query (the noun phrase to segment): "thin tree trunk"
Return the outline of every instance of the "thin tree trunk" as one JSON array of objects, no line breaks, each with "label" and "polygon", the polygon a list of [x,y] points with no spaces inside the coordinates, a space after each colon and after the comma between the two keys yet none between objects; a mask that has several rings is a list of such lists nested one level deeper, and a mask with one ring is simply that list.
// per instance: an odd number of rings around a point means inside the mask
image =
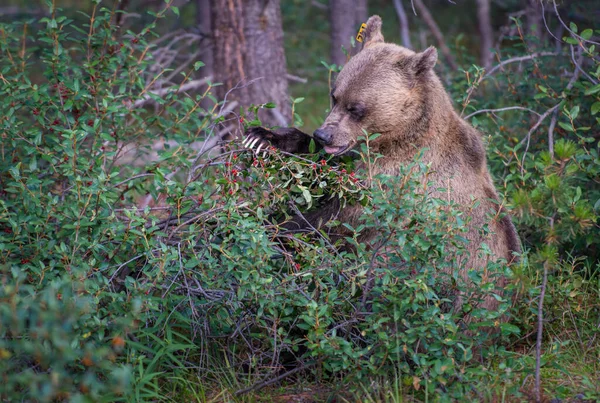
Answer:
[{"label": "thin tree trunk", "polygon": [[279,0],[212,0],[212,28],[214,40],[213,54],[214,58],[214,81],[224,84],[215,88],[215,94],[219,100],[224,100],[228,103],[234,101],[238,102],[245,108],[251,104],[276,103],[276,109],[262,111],[260,117],[263,123],[268,126],[281,126],[289,124],[291,120],[291,108],[288,92],[286,61],[283,46],[283,34]]},{"label": "thin tree trunk", "polygon": [[[203,37],[199,45],[204,49],[198,58],[204,63],[204,65],[199,72],[204,77],[212,76],[214,71],[213,68],[214,64],[213,49],[212,29],[211,22],[212,18],[211,13],[210,0],[196,0],[196,4],[197,8],[196,13],[196,22],[200,32]],[[201,101],[201,106],[207,111],[213,104],[211,100],[207,97]]]},{"label": "thin tree trunk", "polygon": [[348,0],[330,0],[330,8],[331,50],[331,59],[334,64],[338,65],[345,65],[347,58],[342,49],[342,45],[350,53],[351,47],[351,37],[356,34],[357,29],[356,22],[356,6],[354,1]]},{"label": "thin tree trunk", "polygon": [[409,25],[408,18],[402,3],[402,0],[394,0],[394,4],[399,21],[400,28],[400,32],[402,43],[405,48],[412,49],[412,46],[410,38]]},{"label": "thin tree trunk", "polygon": [[490,10],[490,0],[476,0],[477,2],[478,28],[480,36],[480,63],[484,68],[488,69],[492,66],[493,56],[491,49],[493,46],[493,31],[491,23]]},{"label": "thin tree trunk", "polygon": [[542,27],[543,21],[542,14],[542,10],[540,2],[542,0],[528,0],[528,4],[526,9],[527,23],[527,30],[530,35],[536,38],[541,42],[543,41],[543,32]]},{"label": "thin tree trunk", "polygon": [[291,104],[288,91],[287,69],[284,48],[280,0],[245,0],[245,16],[247,23],[245,27],[245,32],[247,40],[248,52],[246,59],[247,72],[251,80],[260,79],[251,91],[259,91],[253,95],[254,103],[273,102],[278,106],[274,109],[268,110],[269,114],[262,119],[271,126],[287,126],[291,121]]},{"label": "thin tree trunk", "polygon": [[207,76],[212,74],[213,70],[213,59],[212,40],[210,40],[212,33],[210,0],[196,0],[197,7],[196,20],[199,29],[203,37],[201,42],[201,46],[206,47],[206,51],[201,54],[200,59],[205,65],[203,68],[204,74]]},{"label": "thin tree trunk", "polygon": [[366,23],[367,19],[369,18],[368,9],[368,1],[366,0],[356,0],[355,5],[355,29],[359,27],[362,23]]},{"label": "thin tree trunk", "polygon": [[458,68],[457,64],[449,49],[445,43],[444,37],[433,17],[427,8],[424,4],[422,0],[413,0],[413,3],[419,15],[423,20],[428,27],[431,32],[436,40],[439,48],[441,52],[446,60],[449,66],[454,70]]}]

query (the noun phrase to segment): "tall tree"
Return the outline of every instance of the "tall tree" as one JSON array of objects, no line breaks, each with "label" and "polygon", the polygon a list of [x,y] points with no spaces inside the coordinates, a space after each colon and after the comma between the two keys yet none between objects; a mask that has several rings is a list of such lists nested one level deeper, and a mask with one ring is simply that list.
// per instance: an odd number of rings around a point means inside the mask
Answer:
[{"label": "tall tree", "polygon": [[236,101],[242,106],[274,102],[278,107],[266,111],[260,118],[268,126],[287,125],[291,120],[291,107],[288,94],[287,71],[283,43],[283,32],[279,0],[211,0],[212,28],[214,43],[213,49],[214,63],[214,81],[224,84],[215,88],[217,98],[228,102]]},{"label": "tall tree", "polygon": [[[533,37],[538,39],[539,41],[543,41],[543,37],[544,33],[543,28],[543,21],[542,8],[540,4],[541,0],[528,0],[527,3],[526,12],[527,30],[529,34]],[[531,47],[536,47],[534,43]]]},{"label": "tall tree", "polygon": [[477,5],[478,27],[480,38],[480,64],[487,69],[491,68],[492,60],[492,53],[491,49],[493,46],[493,29],[491,24],[490,7],[490,0],[476,0]]},{"label": "tall tree", "polygon": [[367,0],[330,0],[329,5],[331,37],[331,58],[332,62],[338,65],[342,65],[346,63],[347,58],[342,49],[342,45],[348,52],[352,52],[351,43],[351,38],[356,34],[362,22],[366,22],[368,15],[368,5]]},{"label": "tall tree", "polygon": [[402,0],[394,0],[394,4],[399,21],[400,28],[400,32],[403,46],[409,49],[412,49],[412,44],[411,44],[409,28],[408,18],[402,3]]},{"label": "tall tree", "polygon": [[449,66],[455,71],[458,67],[458,66],[454,58],[445,42],[444,36],[438,26],[434,18],[425,5],[422,0],[412,0],[415,7],[420,16],[428,27],[434,37],[435,38],[439,48]]}]

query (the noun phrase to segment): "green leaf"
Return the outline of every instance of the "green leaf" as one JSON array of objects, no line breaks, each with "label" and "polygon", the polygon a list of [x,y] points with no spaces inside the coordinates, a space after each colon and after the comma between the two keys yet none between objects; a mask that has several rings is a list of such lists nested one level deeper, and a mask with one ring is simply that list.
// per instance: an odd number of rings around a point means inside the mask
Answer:
[{"label": "green leaf", "polygon": [[584,39],[587,40],[591,38],[593,34],[593,30],[591,29],[585,29],[585,30],[581,32],[580,36]]},{"label": "green leaf", "polygon": [[563,122],[559,122],[559,126],[565,130],[569,131],[570,132],[574,132],[574,131],[573,127],[569,124]]},{"label": "green leaf", "polygon": [[300,186],[298,187],[302,190],[302,194],[308,205],[308,207],[311,207],[312,203],[312,196],[306,187],[302,186]]},{"label": "green leaf", "polygon": [[196,63],[195,61],[194,68],[196,71],[200,68],[204,66],[206,66],[204,65],[206,64],[201,61],[197,61]]},{"label": "green leaf", "polygon": [[572,120],[575,120],[577,117],[579,113],[580,107],[577,105],[575,105],[571,110],[569,113],[570,116]]},{"label": "green leaf", "polygon": [[563,38],[564,42],[565,42],[569,44],[575,45],[579,44],[579,41],[572,37],[565,37]]},{"label": "green leaf", "polygon": [[586,88],[585,95],[591,95],[596,93],[600,91],[600,84],[597,84],[593,86],[587,89]]},{"label": "green leaf", "polygon": [[180,15],[180,12],[178,7],[176,6],[171,6],[171,8],[174,14],[178,16]]},{"label": "green leaf", "polygon": [[600,110],[600,102],[595,102],[591,107],[591,114],[593,115],[597,114]]},{"label": "green leaf", "polygon": [[507,323],[503,323],[499,325],[503,333],[508,334],[520,334],[520,328],[517,326]]},{"label": "green leaf", "polygon": [[570,28],[573,32],[577,33],[578,31],[577,25],[573,22],[570,22]]},{"label": "green leaf", "polygon": [[300,97],[295,99],[294,99],[293,103],[295,104],[303,102],[305,99],[304,97]]}]

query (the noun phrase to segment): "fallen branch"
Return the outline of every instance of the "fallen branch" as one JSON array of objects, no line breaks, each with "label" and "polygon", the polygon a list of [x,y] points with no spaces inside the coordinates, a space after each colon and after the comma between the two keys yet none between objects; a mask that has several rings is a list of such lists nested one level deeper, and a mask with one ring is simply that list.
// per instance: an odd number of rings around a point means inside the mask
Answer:
[{"label": "fallen branch", "polygon": [[260,383],[256,383],[247,388],[236,391],[233,395],[237,396],[256,390],[258,390],[275,383],[283,379],[296,373],[304,370],[314,366],[317,362],[310,362],[301,366],[288,371],[283,374],[276,377]]}]

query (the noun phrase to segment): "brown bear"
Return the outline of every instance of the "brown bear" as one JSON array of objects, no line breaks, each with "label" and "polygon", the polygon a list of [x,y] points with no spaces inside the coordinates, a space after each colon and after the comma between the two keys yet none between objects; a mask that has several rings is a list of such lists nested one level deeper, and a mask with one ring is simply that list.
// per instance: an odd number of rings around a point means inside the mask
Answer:
[{"label": "brown bear", "polygon": [[[423,161],[432,164],[428,179],[434,183],[433,189],[445,188],[431,192],[433,197],[449,199],[461,206],[472,206],[474,200],[480,201],[478,207],[465,209],[471,218],[466,236],[469,241],[470,258],[460,269],[464,278],[469,270],[484,269],[489,258],[477,252],[483,242],[487,243],[494,257],[512,262],[520,249],[518,236],[509,216],[503,212],[493,183],[487,168],[484,146],[480,134],[456,113],[451,100],[433,69],[437,59],[437,51],[433,46],[419,54],[398,45],[383,42],[380,16],[372,16],[367,22],[363,49],[350,59],[340,72],[331,91],[332,108],[323,125],[314,132],[313,138],[330,154],[341,155],[354,148],[364,132],[381,134],[369,147],[382,156],[372,168],[374,174],[398,175],[402,165],[412,162],[419,151],[425,149]],[[247,131],[246,144],[256,145],[264,140],[287,152],[307,153],[312,137],[294,128],[284,128],[271,131],[263,128],[252,128]],[[314,227],[336,215],[341,222],[356,223],[361,213],[361,206],[349,206],[339,210],[339,202],[334,201],[322,209],[304,216]],[[484,235],[481,229],[487,223],[493,234]],[[484,304],[492,310],[497,303],[491,299]],[[302,225],[302,220],[293,220],[295,225]]]}]

